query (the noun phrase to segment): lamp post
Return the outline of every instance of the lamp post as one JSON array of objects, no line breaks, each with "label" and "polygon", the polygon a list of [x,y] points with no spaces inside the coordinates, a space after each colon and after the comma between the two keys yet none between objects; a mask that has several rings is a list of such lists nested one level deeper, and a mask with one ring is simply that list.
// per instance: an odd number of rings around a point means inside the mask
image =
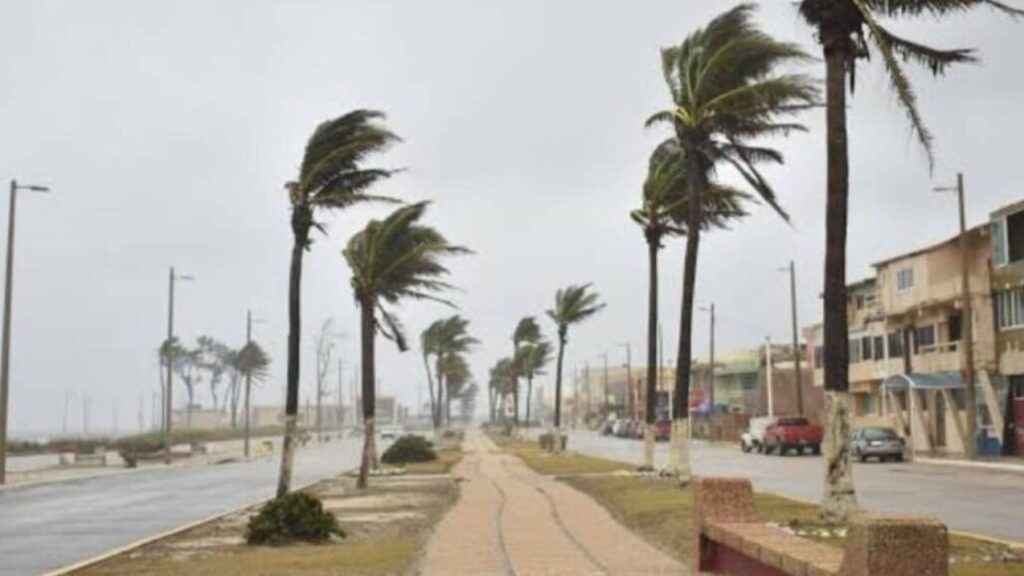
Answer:
[{"label": "lamp post", "polygon": [[[173,265],[169,271],[169,281],[168,318],[166,348],[166,375],[165,414],[164,439],[165,463],[170,464],[171,458],[170,452],[171,448],[173,380],[174,350],[174,309],[175,285],[177,281],[190,281],[195,279],[191,276],[177,274]],[[187,406],[185,410],[190,410],[192,406]]]},{"label": "lamp post", "polygon": [[962,173],[958,173],[956,186],[935,188],[934,192],[956,192],[958,200],[960,236],[959,240],[961,256],[961,293],[962,305],[961,338],[963,342],[964,364],[963,370],[966,389],[967,429],[968,442],[966,448],[967,459],[974,459],[976,455],[977,418],[976,413],[976,392],[974,378],[973,324],[969,277],[969,239],[966,226],[964,188],[964,179]]},{"label": "lamp post", "polygon": [[15,213],[17,193],[20,190],[45,193],[50,191],[48,187],[32,185],[19,185],[15,179],[10,182],[10,197],[6,265],[2,351],[0,355],[0,486],[6,482],[7,433],[8,421],[9,379],[12,303],[14,242],[15,236]]},{"label": "lamp post", "polygon": [[802,383],[801,358],[802,355],[800,351],[798,331],[797,306],[795,275],[795,264],[793,260],[790,260],[789,266],[777,269],[781,272],[788,272],[790,279],[791,316],[792,332],[792,341],[794,360],[797,407],[798,416],[804,416],[804,409]]},{"label": "lamp post", "polygon": [[605,351],[601,356],[603,360],[603,396],[604,396],[602,404],[604,412],[604,418],[607,419],[610,410],[608,405],[609,397],[609,379],[608,356]]}]

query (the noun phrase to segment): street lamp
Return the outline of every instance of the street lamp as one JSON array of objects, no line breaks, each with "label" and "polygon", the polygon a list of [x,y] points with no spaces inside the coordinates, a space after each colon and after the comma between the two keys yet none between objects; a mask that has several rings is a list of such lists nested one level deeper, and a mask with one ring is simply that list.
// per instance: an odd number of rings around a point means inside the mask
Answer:
[{"label": "street lamp", "polygon": [[632,405],[631,415],[634,419],[638,419],[638,397],[634,390],[634,384],[631,375],[631,345],[628,341],[618,344],[626,349],[626,354],[627,356],[625,366],[627,373],[626,377],[627,381],[626,392],[629,396],[628,403]]},{"label": "street lamp", "polygon": [[803,417],[804,409],[802,383],[801,358],[801,353],[799,345],[796,290],[795,275],[795,264],[793,260],[790,260],[789,266],[777,269],[780,272],[788,272],[790,280],[791,313],[792,335],[792,342],[794,359],[797,406],[798,415]]},{"label": "street lamp", "polygon": [[959,238],[961,257],[961,293],[962,305],[961,338],[963,342],[964,360],[964,377],[966,389],[967,419],[967,434],[968,438],[966,449],[968,459],[973,459],[976,455],[976,437],[977,419],[976,394],[974,376],[974,365],[972,307],[971,303],[969,277],[969,249],[965,213],[964,184],[963,173],[958,173],[956,186],[951,186],[934,188],[933,192],[956,192],[958,199],[960,234]]},{"label": "street lamp", "polygon": [[42,193],[50,192],[49,187],[33,185],[19,185],[15,179],[10,182],[10,195],[9,218],[6,266],[2,352],[0,352],[0,486],[6,482],[7,428],[9,392],[9,363],[11,332],[14,240],[16,199],[18,190],[24,190]]},{"label": "street lamp", "polygon": [[[172,415],[172,407],[174,351],[174,309],[175,285],[177,281],[194,281],[194,276],[177,274],[173,265],[169,271],[169,291],[167,337],[166,344],[167,348],[166,353],[167,358],[166,377],[165,410],[164,440],[165,462],[170,465],[171,459],[170,451],[171,447]],[[185,410],[190,411],[192,406],[187,406]]]}]

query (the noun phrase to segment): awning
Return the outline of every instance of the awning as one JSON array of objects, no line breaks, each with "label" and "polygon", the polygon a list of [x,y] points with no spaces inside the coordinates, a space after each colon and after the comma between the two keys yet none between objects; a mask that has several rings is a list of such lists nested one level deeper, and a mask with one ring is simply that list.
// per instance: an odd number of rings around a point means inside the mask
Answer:
[{"label": "awning", "polygon": [[894,391],[903,391],[908,389],[923,390],[942,390],[961,389],[966,388],[958,372],[938,372],[936,373],[917,373],[893,375],[885,379],[882,384],[883,390]]}]

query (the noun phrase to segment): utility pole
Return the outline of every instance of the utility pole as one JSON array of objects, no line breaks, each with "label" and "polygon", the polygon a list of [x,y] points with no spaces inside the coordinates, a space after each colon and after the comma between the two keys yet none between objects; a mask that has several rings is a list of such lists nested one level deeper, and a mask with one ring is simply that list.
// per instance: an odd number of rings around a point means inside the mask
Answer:
[{"label": "utility pole", "polygon": [[63,411],[62,424],[62,435],[66,437],[68,432],[69,407],[70,399],[70,392],[66,392],[65,394]]},{"label": "utility pole", "polygon": [[13,290],[13,268],[15,229],[15,213],[17,194],[18,190],[23,190],[46,193],[50,191],[48,187],[31,185],[19,185],[16,180],[11,180],[10,186],[9,222],[8,227],[4,305],[2,353],[0,351],[0,485],[5,484],[6,480],[7,438],[9,393],[9,380],[12,308]]},{"label": "utility pole", "polygon": [[772,346],[770,337],[766,337],[765,343],[766,349],[766,369],[767,379],[766,383],[767,393],[767,409],[769,417],[774,417],[773,386],[773,374],[772,351]]},{"label": "utility pole", "polygon": [[[189,281],[194,280],[192,276],[176,274],[175,268],[172,266],[169,271],[169,287],[167,337],[166,344],[167,348],[166,353],[166,388],[164,414],[165,414],[164,439],[165,463],[170,464],[171,460],[171,445],[173,394],[173,372],[175,348],[174,343],[174,305],[175,285],[177,281]],[[190,411],[192,406],[187,406],[186,410]]]},{"label": "utility pole", "polygon": [[[580,408],[579,377],[578,368],[574,366],[573,381],[573,408],[571,417],[572,421],[572,427],[575,431],[578,425],[578,420]],[[526,402],[530,402],[529,397]]]},{"label": "utility pole", "polygon": [[792,345],[793,349],[797,407],[798,416],[804,416],[804,408],[802,384],[802,374],[801,365],[802,355],[799,340],[798,327],[795,264],[793,260],[790,260],[788,270],[790,279],[791,312],[792,334]]},{"label": "utility pole", "polygon": [[969,237],[967,232],[965,211],[964,178],[962,173],[958,173],[956,187],[935,188],[936,192],[956,192],[958,199],[960,236],[959,240],[961,256],[961,295],[962,303],[961,336],[963,344],[963,370],[966,389],[967,431],[968,440],[966,448],[967,458],[973,460],[976,456],[977,417],[976,394],[974,377],[973,324],[969,277]]},{"label": "utility pole", "polygon": [[[251,370],[247,370],[245,376],[244,411],[244,457],[249,458],[251,454],[250,442],[251,434]],[[248,347],[252,342],[252,327],[254,323],[263,323],[263,320],[254,320],[251,309],[247,309],[246,322],[246,346]]]},{"label": "utility pole", "polygon": [[592,400],[593,392],[590,379],[590,368],[589,361],[586,361],[584,368],[584,386],[586,390],[587,402],[586,411],[584,415],[584,421],[586,421],[588,417],[593,410],[593,404]]},{"label": "utility pole", "polygon": [[708,390],[708,402],[713,412],[715,404],[715,384],[714,380],[715,360],[715,344],[716,316],[715,305],[712,301],[708,307],[701,307],[700,310],[709,312],[710,317],[709,330],[709,358],[708,381],[707,392]]},{"label": "utility pole", "polygon": [[620,345],[626,348],[627,358],[625,366],[627,373],[627,383],[626,392],[628,395],[628,402],[630,409],[629,411],[633,419],[639,419],[638,410],[638,400],[634,388],[634,384],[631,375],[631,346],[629,342],[620,343]]},{"label": "utility pole", "polygon": [[338,401],[337,419],[339,435],[339,441],[341,438],[341,434],[343,433],[344,419],[343,381],[344,367],[344,362],[342,358],[339,358],[338,363],[338,381],[337,385]]},{"label": "utility pole", "polygon": [[604,399],[602,403],[604,410],[604,416],[606,419],[610,412],[608,403],[609,399],[609,378],[608,355],[605,351],[601,355],[603,359],[603,391]]}]

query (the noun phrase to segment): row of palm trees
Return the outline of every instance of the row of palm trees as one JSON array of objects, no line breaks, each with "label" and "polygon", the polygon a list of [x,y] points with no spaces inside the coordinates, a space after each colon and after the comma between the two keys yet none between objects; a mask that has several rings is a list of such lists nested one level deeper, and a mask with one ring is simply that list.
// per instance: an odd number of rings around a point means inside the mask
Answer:
[{"label": "row of palm trees", "polygon": [[[468,333],[469,321],[458,315],[436,320],[421,333],[420,344],[427,376],[431,410],[432,424],[435,432],[443,426],[449,426],[451,421],[451,401],[467,391],[472,375],[465,355],[480,342]],[[431,355],[434,357],[433,373],[430,361]],[[434,387],[436,378],[436,394]]]},{"label": "row of palm trees", "polygon": [[[286,184],[291,206],[291,225],[293,236],[289,282],[289,326],[284,440],[277,494],[280,498],[290,491],[295,450],[299,387],[301,316],[301,287],[303,256],[313,245],[312,231],[326,232],[326,225],[317,218],[323,213],[372,202],[398,204],[396,199],[371,193],[375,186],[391,177],[395,170],[363,165],[368,160],[401,140],[384,125],[384,113],[370,110],[356,110],[318,125],[308,141],[297,179]],[[370,468],[378,466],[375,440],[375,370],[376,336],[380,334],[393,341],[402,352],[408,348],[403,326],[390,308],[403,299],[428,300],[451,304],[438,295],[452,287],[444,280],[449,272],[443,263],[447,257],[469,253],[466,248],[451,244],[438,230],[420,223],[430,203],[419,202],[400,206],[383,219],[370,221],[346,243],[342,254],[351,271],[351,288],[360,312],[362,409],[365,432],[363,455],[357,485],[365,489]]]},{"label": "row of palm trees", "polygon": [[[674,46],[661,50],[661,61],[671,105],[648,119],[648,125],[667,125],[673,134],[652,153],[640,208],[631,214],[647,241],[650,269],[648,320],[647,420],[653,423],[657,360],[655,339],[658,311],[658,253],[666,237],[686,238],[669,467],[683,485],[690,481],[688,416],[692,355],[692,319],[701,234],[745,215],[745,204],[756,196],[788,222],[789,218],[759,168],[784,163],[783,154],[763,144],[764,140],[806,129],[793,116],[810,108],[825,106],[826,116],[827,191],[825,284],[824,288],[825,486],[822,510],[826,520],[842,521],[857,507],[847,443],[850,427],[845,264],[849,186],[849,156],[846,126],[846,81],[853,92],[857,61],[880,55],[897,98],[932,164],[932,139],[917,109],[916,98],[902,65],[919,64],[940,76],[951,64],[975,60],[971,50],[941,50],[901,38],[882,25],[881,19],[926,16],[944,17],[985,6],[1003,14],[1020,17],[1024,12],[996,0],[805,0],[795,3],[801,16],[813,29],[823,52],[826,71],[824,101],[817,80],[793,69],[816,61],[796,44],[776,40],[755,26],[753,5],[742,4],[718,16]],[[717,178],[721,167],[732,168],[754,195],[722,184]],[[653,438],[645,446],[645,464],[653,465]]]}]

